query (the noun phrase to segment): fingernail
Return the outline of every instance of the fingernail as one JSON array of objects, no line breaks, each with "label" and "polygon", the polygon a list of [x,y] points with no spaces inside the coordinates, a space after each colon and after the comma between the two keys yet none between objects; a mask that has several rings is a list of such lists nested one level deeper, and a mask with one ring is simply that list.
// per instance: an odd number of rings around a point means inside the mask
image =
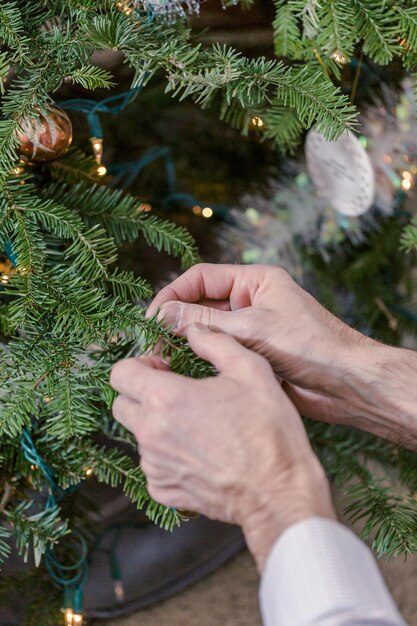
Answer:
[{"label": "fingernail", "polygon": [[183,308],[183,304],[179,302],[169,302],[162,305],[157,317],[158,320],[167,323],[173,329],[178,329],[180,326]]}]

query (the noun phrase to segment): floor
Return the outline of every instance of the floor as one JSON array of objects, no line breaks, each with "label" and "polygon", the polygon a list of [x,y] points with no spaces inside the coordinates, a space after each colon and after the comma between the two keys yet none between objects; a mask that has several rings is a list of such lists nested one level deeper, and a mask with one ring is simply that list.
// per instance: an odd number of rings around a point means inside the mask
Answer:
[{"label": "floor", "polygon": [[[261,626],[257,597],[259,578],[252,559],[248,552],[243,551],[217,571],[175,597],[125,618],[108,622],[105,626]],[[388,585],[407,623],[411,626],[417,626],[417,596],[415,591],[417,582],[417,556],[404,561],[403,557],[379,562]]]}]

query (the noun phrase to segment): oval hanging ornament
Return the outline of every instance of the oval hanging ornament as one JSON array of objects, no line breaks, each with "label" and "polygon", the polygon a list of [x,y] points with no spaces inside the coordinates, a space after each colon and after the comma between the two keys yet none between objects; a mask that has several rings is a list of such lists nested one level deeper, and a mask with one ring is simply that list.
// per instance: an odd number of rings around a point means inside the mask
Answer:
[{"label": "oval hanging ornament", "polygon": [[72,125],[67,113],[58,107],[52,107],[33,118],[25,118],[20,121],[20,129],[18,136],[20,143],[18,150],[19,154],[32,162],[37,163],[49,162],[58,159],[66,153],[72,142]]},{"label": "oval hanging ornament", "polygon": [[345,131],[337,141],[328,141],[319,133],[313,129],[307,134],[305,151],[308,171],[311,179],[319,192],[329,202],[333,209],[348,217],[355,217],[366,213],[373,204],[375,197],[375,174],[369,156],[355,135],[350,131]]}]

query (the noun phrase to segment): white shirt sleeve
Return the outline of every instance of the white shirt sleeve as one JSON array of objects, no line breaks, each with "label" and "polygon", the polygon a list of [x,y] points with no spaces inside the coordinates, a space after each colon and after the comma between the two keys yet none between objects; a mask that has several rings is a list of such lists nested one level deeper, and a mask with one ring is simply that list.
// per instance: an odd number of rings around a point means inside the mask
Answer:
[{"label": "white shirt sleeve", "polygon": [[288,528],[278,539],[269,556],[261,579],[260,600],[264,626],[406,626],[396,607],[386,586],[371,551],[351,530],[332,520],[317,517],[301,521]]}]

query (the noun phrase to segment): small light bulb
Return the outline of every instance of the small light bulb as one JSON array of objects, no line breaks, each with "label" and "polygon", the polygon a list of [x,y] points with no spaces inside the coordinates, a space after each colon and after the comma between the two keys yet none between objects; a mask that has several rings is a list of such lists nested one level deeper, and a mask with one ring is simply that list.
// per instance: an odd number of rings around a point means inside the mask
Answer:
[{"label": "small light bulb", "polygon": [[332,53],[331,58],[337,62],[342,64],[346,64],[348,60],[344,54],[338,51],[336,51]]},{"label": "small light bulb", "polygon": [[251,121],[252,125],[257,128],[261,128],[264,126],[264,122],[261,117],[255,116],[251,118]]},{"label": "small light bulb", "polygon": [[3,274],[0,279],[1,283],[4,284],[8,284],[10,279],[9,275]]},{"label": "small light bulb", "polygon": [[29,270],[29,268],[25,266],[20,266],[17,268],[17,272],[21,275],[23,276],[28,274]]},{"label": "small light bulb", "polygon": [[407,180],[411,180],[412,178],[411,173],[408,171],[403,171],[402,174],[403,178]]},{"label": "small light bulb", "polygon": [[202,211],[202,210],[201,206],[198,205],[194,205],[192,208],[192,212],[196,215],[200,215]]},{"label": "small light bulb", "polygon": [[80,614],[73,613],[73,618],[72,625],[75,626],[82,626],[83,622],[83,616]]},{"label": "small light bulb", "polygon": [[406,191],[410,190],[411,186],[412,185],[411,180],[407,179],[403,179],[401,183],[402,188]]},{"label": "small light bulb", "polygon": [[116,599],[119,602],[123,602],[125,597],[124,588],[122,581],[118,580],[114,581],[114,591]]},{"label": "small light bulb", "polygon": [[98,169],[97,167],[97,172],[98,176],[102,177],[106,175],[107,173],[107,168],[103,165],[99,165]]},{"label": "small light bulb", "polygon": [[17,175],[22,173],[24,170],[24,168],[20,166],[18,166],[12,169],[13,173]]},{"label": "small light bulb", "polygon": [[72,609],[66,609],[65,612],[65,626],[73,626],[74,621],[73,623],[74,614]]},{"label": "small light bulb", "polygon": [[98,165],[101,165],[103,153],[103,139],[94,137],[90,139],[95,160]]},{"label": "small light bulb", "polygon": [[141,212],[150,212],[152,209],[152,205],[148,203],[141,203],[138,208],[138,211]]},{"label": "small light bulb", "polygon": [[94,472],[94,469],[92,468],[88,468],[85,473],[87,477],[91,476]]},{"label": "small light bulb", "polygon": [[202,213],[203,217],[208,218],[212,217],[213,213],[213,210],[209,207],[205,207],[202,211]]}]

